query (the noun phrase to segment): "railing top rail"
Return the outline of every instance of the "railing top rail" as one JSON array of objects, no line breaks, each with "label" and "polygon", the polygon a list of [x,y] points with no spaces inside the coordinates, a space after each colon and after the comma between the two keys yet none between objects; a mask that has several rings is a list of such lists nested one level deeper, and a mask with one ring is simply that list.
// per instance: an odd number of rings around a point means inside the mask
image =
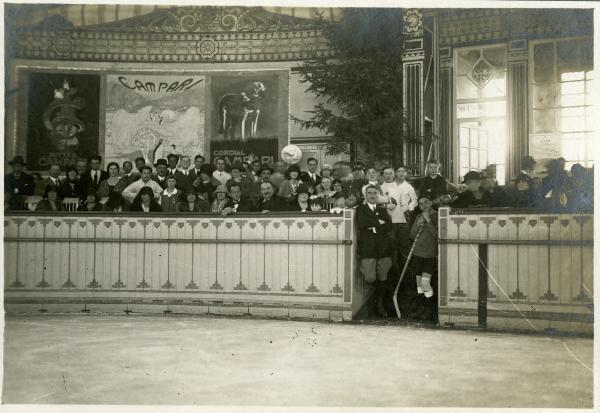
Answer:
[{"label": "railing top rail", "polygon": [[470,208],[458,209],[450,208],[450,214],[453,215],[551,215],[593,215],[593,211],[563,211],[557,212],[557,211],[529,208],[518,208],[503,207],[499,208]]},{"label": "railing top rail", "polygon": [[346,214],[341,213],[319,212],[289,212],[285,211],[264,213],[260,212],[247,212],[231,214],[224,217],[219,213],[204,212],[194,213],[185,212],[179,213],[150,213],[128,212],[115,213],[102,211],[94,212],[72,211],[74,212],[45,212],[9,211],[5,213],[5,217],[45,217],[49,216],[56,217],[71,217],[75,216],[84,217],[104,217],[115,218],[119,217],[132,218],[228,218],[236,219],[240,218],[281,217],[304,218],[311,218],[342,217]]}]

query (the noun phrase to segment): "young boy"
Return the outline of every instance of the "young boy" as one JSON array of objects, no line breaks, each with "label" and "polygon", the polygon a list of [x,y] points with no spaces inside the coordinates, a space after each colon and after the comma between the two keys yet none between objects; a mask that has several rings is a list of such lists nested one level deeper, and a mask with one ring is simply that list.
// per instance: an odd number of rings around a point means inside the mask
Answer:
[{"label": "young boy", "polygon": [[[432,207],[432,200],[426,196],[419,197],[419,205],[421,212],[415,219],[410,232],[410,238],[414,240],[413,253],[412,260],[416,275],[417,290],[418,294],[424,294],[426,298],[430,298],[435,294],[431,285],[431,279],[435,270],[438,246],[437,214]],[[420,233],[416,240],[417,233]]]},{"label": "young boy", "polygon": [[329,211],[332,213],[342,213],[346,208],[346,198],[344,193],[340,192],[339,192],[334,195],[335,202],[334,207]]}]

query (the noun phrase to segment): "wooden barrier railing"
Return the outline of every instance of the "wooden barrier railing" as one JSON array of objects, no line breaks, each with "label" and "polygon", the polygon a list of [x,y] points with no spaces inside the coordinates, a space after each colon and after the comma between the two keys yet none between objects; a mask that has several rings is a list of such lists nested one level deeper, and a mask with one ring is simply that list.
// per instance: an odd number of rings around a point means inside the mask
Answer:
[{"label": "wooden barrier railing", "polygon": [[440,323],[475,323],[481,327],[494,327],[529,330],[556,330],[588,333],[593,331],[593,214],[542,214],[529,211],[492,210],[486,211],[477,210],[451,211],[448,207],[439,210],[439,290]]},{"label": "wooden barrier railing", "polygon": [[345,211],[343,215],[317,213],[241,214],[225,217],[214,215],[180,215],[86,214],[74,213],[50,214],[13,213],[5,217],[5,302],[8,310],[34,305],[43,311],[49,308],[80,310],[133,311],[142,310],[250,314],[271,316],[349,319],[359,310],[370,292],[357,271],[355,248],[353,211]]}]

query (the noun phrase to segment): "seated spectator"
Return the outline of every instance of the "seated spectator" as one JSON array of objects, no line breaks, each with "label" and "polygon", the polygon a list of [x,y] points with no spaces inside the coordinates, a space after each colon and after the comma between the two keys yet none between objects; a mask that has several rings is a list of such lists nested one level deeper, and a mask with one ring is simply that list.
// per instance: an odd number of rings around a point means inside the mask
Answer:
[{"label": "seated spectator", "polygon": [[481,188],[484,193],[484,201],[490,208],[500,208],[509,206],[509,200],[505,190],[502,187],[498,186],[495,177],[495,173],[489,168],[487,168],[481,172]]},{"label": "seated spectator", "polygon": [[177,206],[181,199],[181,192],[176,187],[177,183],[177,179],[174,175],[170,175],[166,178],[167,186],[162,192],[159,199],[159,203],[163,212],[177,212]]},{"label": "seated spectator", "polygon": [[51,164],[49,170],[49,174],[48,178],[42,179],[38,182],[36,186],[34,191],[34,195],[42,195],[46,194],[48,186],[52,186],[58,192],[61,182],[60,178],[61,170],[60,165],[56,164]]},{"label": "seated spectator", "polygon": [[514,208],[534,208],[536,205],[535,194],[533,189],[530,184],[530,182],[534,182],[530,178],[530,177],[523,173],[520,173],[515,180],[514,186],[508,193],[510,200],[510,206]]},{"label": "seated spectator", "polygon": [[227,197],[227,190],[225,185],[219,185],[215,191],[215,198],[211,205],[211,212],[221,214],[228,200]]},{"label": "seated spectator", "polygon": [[346,208],[348,209],[352,209],[356,208],[359,204],[359,199],[356,195],[355,193],[351,192],[347,194],[346,199]]},{"label": "seated spectator", "polygon": [[319,212],[323,210],[324,208],[324,202],[322,198],[318,197],[310,200],[310,210],[313,212]]},{"label": "seated spectator", "polygon": [[108,178],[100,182],[98,186],[98,197],[101,199],[108,198],[109,194],[116,188],[118,183],[121,178],[119,174],[120,169],[118,164],[115,162],[110,162],[107,167]]},{"label": "seated spectator", "polygon": [[251,171],[251,176],[247,175],[250,177],[256,182],[260,179],[260,172],[261,168],[265,165],[261,165],[261,163],[259,159],[254,159],[251,164],[251,168],[250,173]]},{"label": "seated spectator", "polygon": [[109,195],[106,203],[102,207],[102,211],[105,212],[118,213],[126,211],[127,207],[125,202],[122,196],[119,192],[111,191]]},{"label": "seated spectator", "polygon": [[589,172],[582,165],[577,163],[571,167],[571,179],[572,183],[570,191],[567,194],[569,210],[574,213],[591,212],[593,211],[594,203],[593,171]]},{"label": "seated spectator", "polygon": [[241,192],[241,197],[245,199],[250,197],[254,183],[252,179],[242,175],[243,170],[241,164],[233,164],[230,171],[231,179],[227,182],[226,186],[229,192],[231,190],[231,186],[236,185],[240,186]]},{"label": "seated spectator", "polygon": [[[142,212],[146,213],[151,212],[162,212],[162,208],[155,199],[153,189],[147,186],[145,186],[140,189],[131,206],[130,210],[133,212]],[[141,173],[143,177],[143,175],[144,171]]]},{"label": "seated spectator", "polygon": [[560,212],[567,211],[568,205],[568,200],[567,195],[571,190],[571,180],[564,169],[565,165],[565,158],[551,159],[547,165],[548,175],[542,179],[540,191],[541,201],[540,203],[545,210]]},{"label": "seated spectator", "polygon": [[212,166],[209,164],[203,164],[200,168],[200,177],[196,178],[192,185],[196,192],[198,194],[205,199],[210,203],[213,199],[215,191],[221,182],[212,176]]},{"label": "seated spectator", "polygon": [[327,177],[322,177],[321,182],[316,188],[317,195],[322,198],[325,202],[325,204],[333,204],[333,198],[337,191],[332,187],[332,182],[331,178]]},{"label": "seated spectator", "polygon": [[66,169],[66,178],[60,185],[58,191],[59,197],[64,198],[78,198],[82,199],[84,195],[84,189],[80,182],[79,182],[77,169],[71,166]]},{"label": "seated spectator", "polygon": [[304,184],[300,184],[297,189],[297,197],[291,201],[289,211],[305,212],[310,210],[310,203],[309,198],[310,194],[308,188],[308,186]]},{"label": "seated spectator", "polygon": [[285,179],[280,185],[278,193],[279,197],[289,201],[296,197],[297,193],[297,188],[301,183],[300,176],[301,170],[299,165],[293,164],[288,167],[285,173]]},{"label": "seated spectator", "polygon": [[82,205],[80,205],[77,209],[78,212],[97,212],[102,211],[102,206],[99,201],[97,193],[91,189],[90,189],[86,196],[86,198]]},{"label": "seated spectator", "polygon": [[222,214],[225,216],[232,213],[241,212],[249,212],[253,210],[253,206],[252,205],[247,198],[243,197],[241,186],[239,183],[234,182],[229,188],[229,197],[223,209]]},{"label": "seated spectator", "polygon": [[208,202],[203,198],[196,194],[196,193],[192,191],[187,193],[184,200],[179,202],[177,206],[177,212],[194,212],[192,213],[209,212],[210,210],[210,206]]},{"label": "seated spectator", "polygon": [[[481,189],[481,173],[474,171],[468,171],[464,177],[464,183],[468,186],[468,190],[460,194],[453,204],[453,207],[458,208],[470,208],[487,207],[486,200],[483,192]],[[423,194],[418,197],[422,198]],[[427,198],[431,200],[431,196]]]},{"label": "seated spectator", "polygon": [[[266,164],[262,164],[264,165],[260,166],[257,172],[258,179],[256,181],[253,186],[253,189],[250,197],[251,201],[256,201],[262,197],[261,183],[269,182],[275,192],[277,189],[273,185],[270,180],[271,174],[273,173],[273,169]],[[253,167],[255,165],[253,162]]]},{"label": "seated spectator", "polygon": [[344,193],[342,192],[337,192],[334,197],[335,201],[334,205],[330,210],[331,213],[343,213],[343,212],[346,208],[346,197]]},{"label": "seated spectator", "polygon": [[61,200],[58,196],[58,190],[56,186],[52,185],[48,185],[44,194],[43,195],[43,199],[38,202],[35,209],[35,212],[61,212],[65,210],[65,209]]},{"label": "seated spectator", "polygon": [[139,193],[142,188],[148,187],[153,191],[154,197],[158,198],[163,190],[161,186],[158,183],[151,179],[152,174],[152,170],[150,166],[145,165],[140,168],[141,175],[140,179],[131,184],[123,190],[122,196],[127,202],[132,203]]},{"label": "seated spectator", "polygon": [[192,190],[191,173],[193,169],[190,169],[191,165],[191,158],[188,156],[182,156],[180,161],[180,165],[175,171],[172,175],[175,176],[177,182],[176,187],[181,193],[186,193]]},{"label": "seated spectator", "polygon": [[533,157],[529,156],[524,156],[521,163],[522,167],[521,174],[525,175],[528,179],[529,188],[533,189],[533,180],[535,177],[535,167],[537,163]]},{"label": "seated spectator", "polygon": [[286,205],[285,201],[276,195],[274,195],[274,190],[273,185],[269,182],[261,182],[261,198],[257,202],[254,209],[256,211],[265,213],[273,211],[286,211]]},{"label": "seated spectator", "polygon": [[344,189],[342,183],[339,179],[334,179],[332,182],[332,186],[333,190],[336,194],[341,192],[345,190]]}]

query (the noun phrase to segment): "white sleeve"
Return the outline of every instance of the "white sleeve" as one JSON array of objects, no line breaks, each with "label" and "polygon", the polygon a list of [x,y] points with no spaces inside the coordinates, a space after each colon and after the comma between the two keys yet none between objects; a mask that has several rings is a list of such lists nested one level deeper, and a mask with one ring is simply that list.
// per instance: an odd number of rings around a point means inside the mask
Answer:
[{"label": "white sleeve", "polygon": [[134,199],[137,194],[137,190],[136,189],[137,185],[137,181],[136,181],[125,188],[122,193],[123,198],[129,202],[129,203],[133,202]]},{"label": "white sleeve", "polygon": [[417,207],[418,203],[418,199],[415,191],[413,187],[409,183],[409,188],[408,192],[410,199],[409,205],[408,206],[408,210],[411,211],[415,209]]}]

